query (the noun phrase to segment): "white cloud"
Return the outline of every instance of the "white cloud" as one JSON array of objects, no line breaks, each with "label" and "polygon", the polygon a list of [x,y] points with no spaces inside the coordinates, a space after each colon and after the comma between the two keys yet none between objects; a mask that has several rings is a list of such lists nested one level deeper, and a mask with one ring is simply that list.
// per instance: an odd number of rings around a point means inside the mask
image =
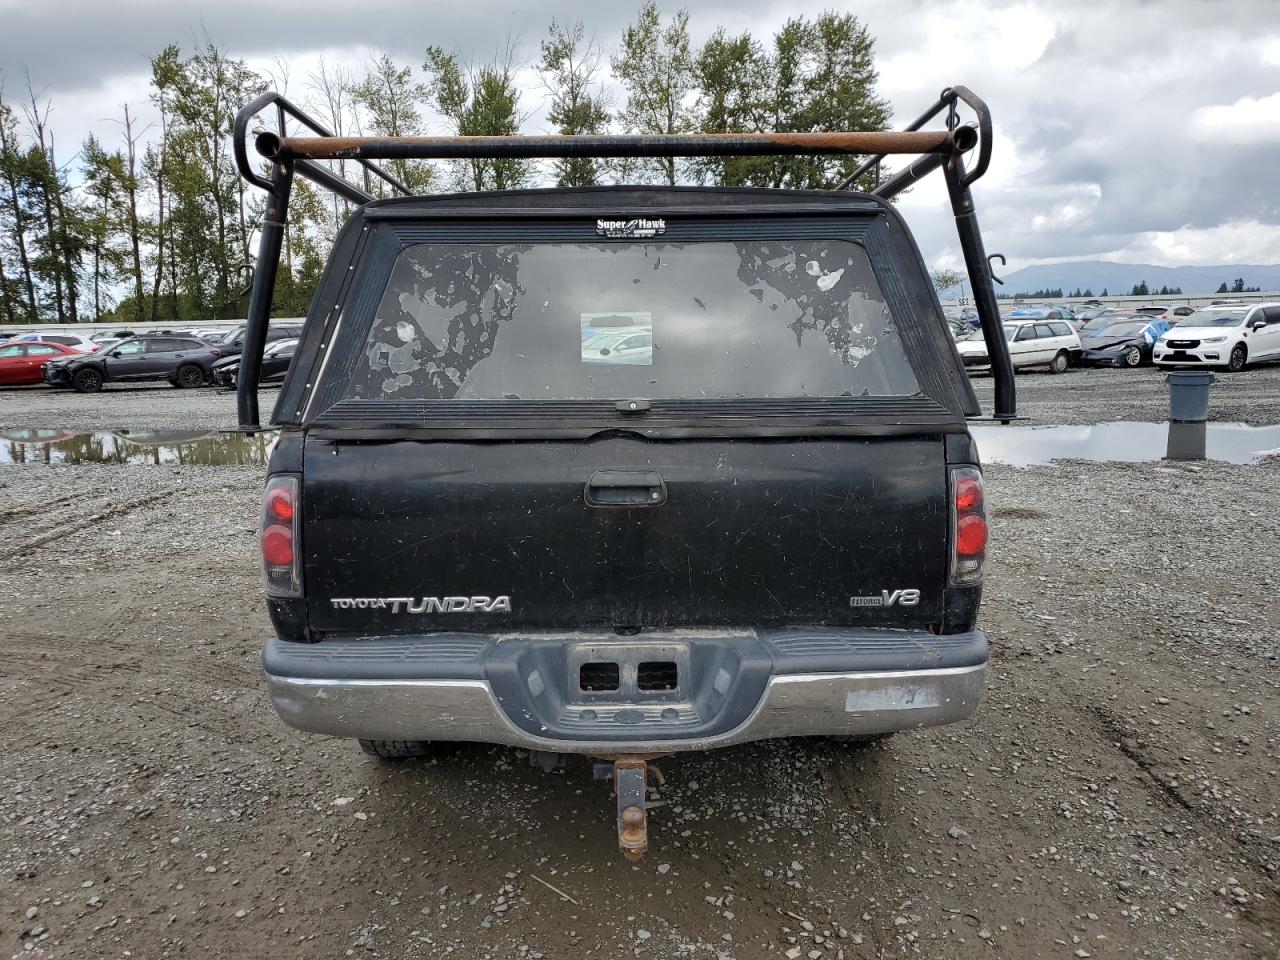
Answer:
[{"label": "white cloud", "polygon": [[1268,96],[1259,97],[1245,96],[1228,105],[1212,105],[1200,107],[1192,114],[1190,127],[1197,140],[1207,143],[1246,145],[1280,142],[1280,91]]},{"label": "white cloud", "polygon": [[[989,101],[997,128],[991,170],[974,188],[987,248],[1010,256],[1010,268],[1049,259],[1131,257],[1154,263],[1280,261],[1280,199],[1271,147],[1280,136],[1280,38],[1274,25],[1275,0],[1174,0],[1128,4],[1102,0],[864,0],[855,10],[876,38],[880,93],[892,104],[898,125],[912,119],[948,83],[963,82]],[[550,20],[583,20],[608,52],[638,6],[559,0],[520,7],[489,0],[404,4],[402,0],[283,0],[265,6],[246,0],[66,0],[1,0],[0,59],[10,99],[19,93],[27,63],[37,90],[49,83],[60,158],[69,158],[90,130],[109,144],[119,143],[119,104],[130,101],[149,120],[147,58],[171,40],[189,45],[203,29],[258,70],[275,70],[276,55],[290,62],[290,98],[307,100],[306,81],[321,56],[360,70],[370,50],[387,47],[400,61],[418,66],[427,41],[458,48],[466,57],[486,57],[508,32],[519,39],[523,58],[532,61]],[[832,4],[819,0],[706,0],[690,5],[695,44],[720,25],[765,39],[789,17],[815,15]],[[945,189],[936,175],[915,187],[900,203],[929,262],[956,264],[959,254]],[[529,132],[545,132],[545,102],[536,78],[527,68],[521,74]],[[438,118],[427,116],[431,133],[442,130]],[[665,11],[677,8],[676,0],[658,0]]]},{"label": "white cloud", "polygon": [[1280,263],[1280,225],[1262,223],[1252,220],[1226,223],[1209,228],[1146,232],[1137,235],[1126,245],[1100,258],[1123,262],[1151,263],[1170,266],[1221,263]]}]

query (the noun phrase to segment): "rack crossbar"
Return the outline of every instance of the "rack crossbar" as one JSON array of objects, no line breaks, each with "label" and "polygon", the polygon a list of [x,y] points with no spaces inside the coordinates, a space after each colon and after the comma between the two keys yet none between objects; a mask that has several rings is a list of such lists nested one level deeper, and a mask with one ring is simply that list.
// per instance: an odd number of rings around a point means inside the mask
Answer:
[{"label": "rack crossbar", "polygon": [[721,156],[913,154],[950,155],[970,149],[976,144],[977,133],[967,126],[952,130],[900,132],[888,131],[856,132],[726,134],[570,136],[521,136],[283,137],[273,131],[259,131],[254,142],[258,153],[274,161],[355,159],[360,160],[419,159]]}]

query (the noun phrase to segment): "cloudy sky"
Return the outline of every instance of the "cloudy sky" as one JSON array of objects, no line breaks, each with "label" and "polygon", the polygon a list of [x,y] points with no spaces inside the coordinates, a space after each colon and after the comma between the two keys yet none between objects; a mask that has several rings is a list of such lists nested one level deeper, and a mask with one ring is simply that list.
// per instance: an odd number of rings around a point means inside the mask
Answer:
[{"label": "cloudy sky", "polygon": [[[881,92],[894,106],[898,123],[910,119],[947,84],[964,82],[988,100],[998,134],[990,174],[975,188],[988,249],[1008,254],[1011,267],[1060,259],[1093,258],[1173,265],[1280,262],[1280,0],[1027,0],[865,0],[853,8],[876,36]],[[272,0],[0,0],[0,69],[9,99],[20,93],[29,69],[32,84],[53,99],[52,123],[64,154],[90,130],[112,143],[120,133],[110,121],[125,101],[147,114],[147,59],[170,41],[187,43],[202,31],[262,71],[280,75],[280,62],[288,65],[290,94],[301,100],[320,56],[358,71],[373,51],[384,48],[403,61],[419,64],[428,43],[455,48],[469,59],[485,59],[512,33],[524,58],[532,62],[549,20],[582,20],[608,50],[640,4],[553,0],[513,8],[511,0]],[[720,25],[765,36],[790,16],[820,13],[822,1],[706,0],[688,5],[696,41]],[[922,185],[901,202],[927,258],[935,266],[959,262],[940,183]],[[526,72],[530,132],[546,132],[536,76]]]}]

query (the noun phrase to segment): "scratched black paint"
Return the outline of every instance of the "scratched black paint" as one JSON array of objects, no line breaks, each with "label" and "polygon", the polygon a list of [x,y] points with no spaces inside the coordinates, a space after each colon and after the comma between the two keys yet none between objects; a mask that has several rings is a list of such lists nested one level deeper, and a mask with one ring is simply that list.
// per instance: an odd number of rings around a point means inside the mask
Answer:
[{"label": "scratched black paint", "polygon": [[[837,627],[891,627],[952,633],[973,629],[979,591],[948,589],[947,463],[973,461],[963,415],[978,411],[914,244],[894,210],[846,195],[733,191],[659,191],[631,188],[419,199],[371,206],[343,232],[309,319],[300,358],[276,408],[286,439],[302,448],[305,616],[276,617],[291,637],[308,637],[562,629]],[[718,243],[732,255],[716,275],[770,344],[745,377],[701,400],[690,366],[671,367],[672,322],[692,331],[715,309],[730,310],[681,282],[660,290],[668,258]],[[537,355],[539,330],[559,317],[567,336],[547,339],[576,367],[581,314],[598,310],[653,314],[653,364],[597,368],[615,384],[597,390],[557,389],[558,401],[507,388],[516,363]],[[538,244],[596,252],[595,218],[621,209],[664,215],[668,232],[640,252],[623,240],[615,256],[646,256],[643,273],[628,267],[625,286],[589,274],[583,290],[655,289],[646,302],[606,301],[529,268]],[[407,614],[388,607],[335,609],[333,597],[511,596],[512,613]],[[661,497],[653,506],[591,504],[584,491],[591,476],[629,471],[662,478]],[[851,606],[850,597],[920,589],[919,606]],[[618,412],[613,397],[654,397],[650,413]],[[707,382],[719,357],[704,345],[685,352],[705,360]],[[826,366],[823,381],[805,373],[814,350]],[[787,398],[785,413],[757,408]]]}]

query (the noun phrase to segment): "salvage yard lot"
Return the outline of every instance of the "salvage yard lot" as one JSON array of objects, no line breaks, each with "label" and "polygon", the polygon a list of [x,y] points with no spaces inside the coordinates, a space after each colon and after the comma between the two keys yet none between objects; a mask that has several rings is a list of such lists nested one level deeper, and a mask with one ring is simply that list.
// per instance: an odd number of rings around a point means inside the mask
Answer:
[{"label": "salvage yard lot", "polygon": [[[617,855],[607,785],[589,780],[585,763],[546,776],[510,749],[462,745],[425,764],[379,765],[348,742],[295,734],[278,723],[259,678],[258,651],[266,630],[254,537],[261,467],[0,466],[0,782],[0,934],[8,954],[68,958],[204,956],[535,957],[1012,957],[1275,957],[1280,937],[1280,527],[1274,458],[1255,466],[1069,463],[1023,470],[988,465],[994,547],[981,623],[993,640],[992,672],[980,713],[964,724],[899,737],[861,752],[821,742],[784,741],[664,760],[647,858],[633,868]],[[204,429],[231,424],[230,395],[161,386],[82,396],[38,390],[0,392],[0,428]],[[1163,419],[1166,392],[1156,371],[1101,370],[1019,376],[1023,411],[1039,424]],[[1216,420],[1280,422],[1280,367],[1220,376],[1210,405]]]}]

